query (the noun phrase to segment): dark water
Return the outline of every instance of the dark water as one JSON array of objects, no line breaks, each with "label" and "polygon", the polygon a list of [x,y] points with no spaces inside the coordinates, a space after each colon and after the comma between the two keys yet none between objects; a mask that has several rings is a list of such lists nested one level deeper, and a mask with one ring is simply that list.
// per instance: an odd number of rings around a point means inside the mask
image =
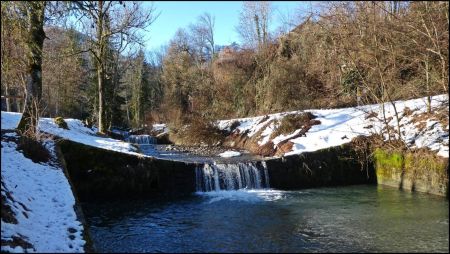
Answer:
[{"label": "dark water", "polygon": [[85,214],[90,225],[91,235],[98,251],[103,252],[449,252],[449,202],[444,198],[424,194],[404,192],[392,188],[377,186],[352,186],[348,187],[312,189],[298,191],[256,190],[245,190],[201,193],[183,199],[159,201],[135,201],[126,203],[84,204]]}]

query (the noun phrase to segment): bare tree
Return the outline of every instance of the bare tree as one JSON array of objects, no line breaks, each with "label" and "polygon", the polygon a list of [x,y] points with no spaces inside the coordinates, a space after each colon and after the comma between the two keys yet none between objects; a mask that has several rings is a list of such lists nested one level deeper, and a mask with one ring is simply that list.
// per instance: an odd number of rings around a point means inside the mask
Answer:
[{"label": "bare tree", "polygon": [[272,11],[271,3],[267,1],[257,1],[253,2],[246,1],[243,5],[243,9],[240,14],[239,20],[239,24],[237,30],[243,41],[245,45],[255,48],[259,48],[263,45],[266,45],[269,40],[270,36],[269,31],[269,27]]},{"label": "bare tree", "polygon": [[185,32],[185,36],[190,49],[190,53],[192,57],[196,59],[196,62],[199,68],[203,63],[207,62],[211,63],[213,59],[215,53],[214,46],[215,48],[214,39],[214,27],[215,21],[214,17],[207,13],[205,13],[199,16],[196,23],[190,25],[189,29],[189,33]]},{"label": "bare tree", "polygon": [[211,54],[211,59],[213,59],[215,52],[214,31],[215,21],[215,17],[210,14],[205,12],[205,13],[198,17],[198,28],[199,26],[201,33],[205,34],[205,40],[207,41],[210,54]]},{"label": "bare tree", "polygon": [[138,32],[146,28],[153,23],[156,17],[153,6],[146,10],[142,8],[140,3],[134,2],[94,1],[76,1],[74,3],[85,22],[85,28],[94,28],[91,34],[92,41],[91,48],[87,49],[92,53],[96,61],[96,66],[98,89],[98,129],[100,133],[104,133],[106,129],[105,116],[105,98],[104,90],[105,80],[108,78],[105,71],[106,65],[106,52],[107,46],[111,43],[116,43],[121,48],[124,43],[130,44],[134,43],[143,44],[143,36]]}]

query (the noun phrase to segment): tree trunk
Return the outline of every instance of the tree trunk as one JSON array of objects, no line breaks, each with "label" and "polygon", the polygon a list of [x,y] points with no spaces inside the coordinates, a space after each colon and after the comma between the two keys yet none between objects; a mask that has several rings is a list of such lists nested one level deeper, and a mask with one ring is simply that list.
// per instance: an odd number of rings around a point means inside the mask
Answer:
[{"label": "tree trunk", "polygon": [[426,81],[426,86],[427,104],[427,112],[430,113],[431,113],[431,96],[429,80],[429,67],[428,56],[425,61],[425,65]]},{"label": "tree trunk", "polygon": [[104,19],[103,6],[103,1],[98,1],[98,8],[97,41],[97,48],[98,46],[97,54],[97,58],[98,64],[97,68],[98,88],[98,100],[99,98],[98,105],[98,131],[101,133],[105,133],[105,122],[104,115],[105,117],[104,98],[104,60],[105,62],[104,56],[104,52],[105,42],[103,36],[103,23]]},{"label": "tree trunk", "polygon": [[256,32],[258,43],[258,50],[261,46],[262,42],[260,27],[259,23],[259,19],[258,15],[255,14],[254,16],[254,20],[255,24]]},{"label": "tree trunk", "polygon": [[104,67],[99,67],[97,72],[98,78],[98,93],[99,97],[98,98],[99,102],[98,107],[99,105],[98,112],[98,130],[100,133],[104,133],[105,132],[104,123],[104,103],[103,90],[104,77],[103,79],[104,74],[102,68]]},{"label": "tree trunk", "polygon": [[39,115],[40,102],[42,93],[42,50],[45,37],[45,33],[43,28],[44,24],[44,17],[46,2],[28,2],[24,3],[28,21],[28,25],[26,37],[27,56],[28,74],[25,92],[26,94],[24,110],[18,125],[18,130],[26,134],[35,134]]},{"label": "tree trunk", "polygon": [[11,101],[9,97],[10,95],[8,82],[4,82],[6,83],[5,86],[6,103],[6,108],[7,112],[11,112]]},{"label": "tree trunk", "polygon": [[448,68],[446,68],[446,64],[445,59],[442,55],[440,55],[441,63],[441,70],[442,74],[441,75],[442,82],[441,82],[445,92],[448,93],[448,87],[449,83],[448,81],[448,77],[446,77],[446,73],[448,73]]}]

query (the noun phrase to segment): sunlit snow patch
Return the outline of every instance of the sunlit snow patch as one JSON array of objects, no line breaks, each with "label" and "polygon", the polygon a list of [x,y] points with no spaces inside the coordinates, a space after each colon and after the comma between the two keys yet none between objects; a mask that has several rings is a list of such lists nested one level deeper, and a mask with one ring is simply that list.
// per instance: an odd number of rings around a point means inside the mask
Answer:
[{"label": "sunlit snow patch", "polygon": [[241,156],[241,153],[236,151],[226,151],[218,155],[221,157],[229,158],[230,157],[234,157]]}]

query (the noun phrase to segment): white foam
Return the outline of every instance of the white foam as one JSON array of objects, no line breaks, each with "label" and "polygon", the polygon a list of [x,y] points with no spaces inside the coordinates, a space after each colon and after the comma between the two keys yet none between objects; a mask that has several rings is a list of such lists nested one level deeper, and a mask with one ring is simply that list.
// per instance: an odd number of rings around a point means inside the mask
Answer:
[{"label": "white foam", "polygon": [[254,203],[280,200],[285,198],[287,192],[278,190],[268,189],[257,189],[259,190],[251,189],[241,189],[237,190],[220,191],[200,192],[196,192],[196,194],[210,199],[206,203],[212,203],[224,200],[233,201],[238,201]]}]

